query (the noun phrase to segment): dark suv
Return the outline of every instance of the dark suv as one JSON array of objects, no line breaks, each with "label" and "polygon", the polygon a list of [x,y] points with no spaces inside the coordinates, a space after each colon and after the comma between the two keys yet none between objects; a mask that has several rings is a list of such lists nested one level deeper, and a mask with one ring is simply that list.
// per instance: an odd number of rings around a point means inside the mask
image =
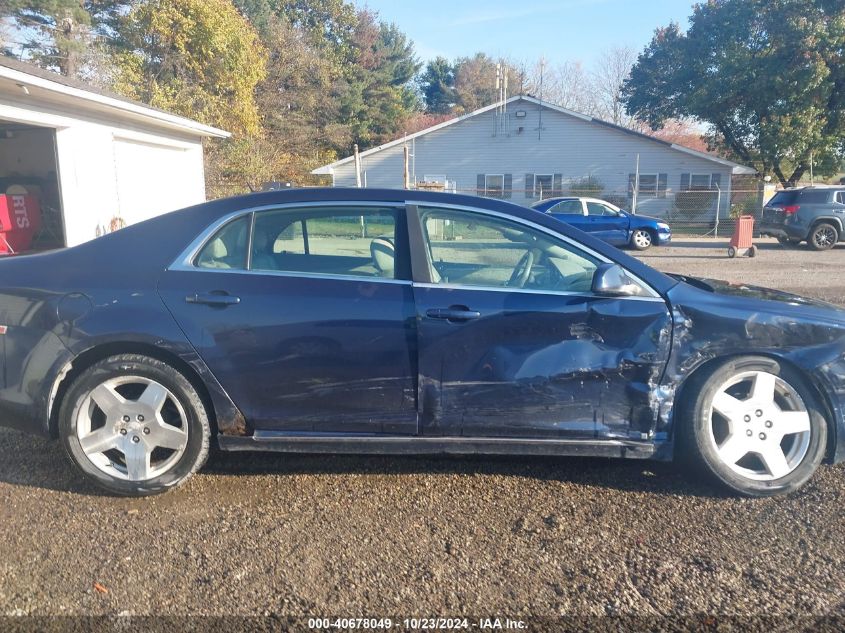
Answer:
[{"label": "dark suv", "polygon": [[839,241],[845,239],[845,186],[841,187],[806,187],[779,191],[764,207],[758,233],[763,236],[769,235],[775,237],[783,244],[796,244],[806,240],[809,246],[815,250],[826,250],[831,248]]}]

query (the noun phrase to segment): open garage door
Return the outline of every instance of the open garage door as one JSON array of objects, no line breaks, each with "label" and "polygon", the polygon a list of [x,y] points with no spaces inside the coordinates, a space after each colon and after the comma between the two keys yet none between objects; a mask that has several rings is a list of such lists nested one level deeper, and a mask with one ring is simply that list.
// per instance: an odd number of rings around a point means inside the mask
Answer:
[{"label": "open garage door", "polygon": [[[0,204],[6,208],[20,208],[21,195],[26,197],[27,213],[34,216],[25,221],[32,221],[34,230],[27,236],[18,236],[0,244],[0,252],[6,253],[10,250],[21,252],[58,248],[65,245],[61,192],[59,186],[56,150],[55,130],[51,128],[31,126],[9,121],[0,120],[0,195],[9,195]],[[18,227],[14,226],[0,228],[0,233]]]},{"label": "open garage door", "polygon": [[145,220],[165,212],[172,211],[196,203],[196,197],[189,183],[191,175],[188,171],[193,164],[185,158],[187,150],[176,147],[145,143],[126,139],[115,138],[114,147],[118,200],[121,218],[129,224]]}]

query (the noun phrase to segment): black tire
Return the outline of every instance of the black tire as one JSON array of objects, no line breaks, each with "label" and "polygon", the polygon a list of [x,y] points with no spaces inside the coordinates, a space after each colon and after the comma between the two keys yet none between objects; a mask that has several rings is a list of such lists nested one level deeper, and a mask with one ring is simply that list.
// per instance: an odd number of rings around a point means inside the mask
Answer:
[{"label": "black tire", "polygon": [[812,249],[818,251],[829,250],[839,241],[839,234],[838,230],[833,224],[826,222],[821,222],[814,226],[809,235],[807,242]]},{"label": "black tire", "polygon": [[781,236],[777,238],[778,243],[784,246],[798,246],[802,240],[796,240],[798,239],[790,238],[785,236]]},{"label": "black tire", "polygon": [[[803,486],[813,475],[825,455],[828,429],[824,414],[817,397],[797,371],[768,357],[746,356],[732,359],[705,372],[694,375],[684,387],[684,393],[676,420],[676,460],[690,466],[695,471],[704,474],[733,492],[747,497],[762,497],[788,494]],[[710,437],[710,405],[720,386],[729,381],[732,376],[751,371],[761,371],[773,374],[787,383],[801,396],[810,420],[810,439],[806,454],[790,473],[780,478],[768,481],[758,481],[738,474],[719,457]]]},{"label": "black tire", "polygon": [[[195,388],[183,374],[166,363],[147,356],[132,354],[124,354],[110,357],[98,362],[81,373],[71,384],[62,401],[59,412],[59,433],[66,453],[74,467],[87,479],[110,493],[127,496],[143,496],[161,493],[180,485],[203,466],[208,457],[211,434],[208,412]],[[83,451],[77,432],[77,413],[91,392],[106,381],[120,376],[138,376],[155,381],[166,388],[178,402],[185,413],[187,438],[183,452],[176,462],[164,472],[152,478],[139,481],[132,481],[109,475],[96,466]]]},{"label": "black tire", "polygon": [[651,232],[645,229],[635,229],[632,234],[629,243],[632,248],[639,251],[644,251],[651,247],[654,242],[654,237]]}]

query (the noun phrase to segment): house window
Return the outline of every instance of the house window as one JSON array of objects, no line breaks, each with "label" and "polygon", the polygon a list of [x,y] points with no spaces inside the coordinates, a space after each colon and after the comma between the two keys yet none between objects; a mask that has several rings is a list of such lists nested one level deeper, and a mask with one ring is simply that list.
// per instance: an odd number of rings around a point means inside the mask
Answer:
[{"label": "house window", "polygon": [[485,195],[489,197],[495,197],[500,198],[504,197],[504,174],[485,174]]},{"label": "house window", "polygon": [[639,184],[638,195],[644,197],[656,197],[658,194],[658,174],[639,174]]},{"label": "house window", "polygon": [[553,174],[536,174],[534,180],[534,197],[541,199],[551,197],[553,194]]},{"label": "house window", "polygon": [[711,190],[711,174],[690,174],[690,181],[689,190]]},{"label": "house window", "polygon": [[477,184],[476,189],[477,195],[496,198],[510,199],[512,196],[513,177],[511,173],[506,173],[502,174],[477,174]]}]

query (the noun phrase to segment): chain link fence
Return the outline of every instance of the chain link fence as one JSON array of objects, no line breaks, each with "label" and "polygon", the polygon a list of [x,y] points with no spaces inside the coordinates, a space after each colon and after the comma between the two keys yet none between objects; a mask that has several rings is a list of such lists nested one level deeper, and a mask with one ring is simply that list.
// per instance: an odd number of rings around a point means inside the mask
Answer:
[{"label": "chain link fence", "polygon": [[[485,191],[480,193],[486,197],[506,200],[528,207],[544,199],[565,196],[589,197],[608,202],[618,207],[635,213],[661,219],[668,223],[675,234],[728,236],[732,234],[738,217],[742,215],[752,215],[758,223],[761,217],[764,198],[761,189],[730,190],[708,189],[677,191],[662,191],[657,194],[639,193],[635,207],[634,196],[628,191],[567,190],[546,192],[541,196],[534,196],[534,192],[514,189],[510,191]],[[479,195],[478,189],[456,189],[452,192]]]}]

